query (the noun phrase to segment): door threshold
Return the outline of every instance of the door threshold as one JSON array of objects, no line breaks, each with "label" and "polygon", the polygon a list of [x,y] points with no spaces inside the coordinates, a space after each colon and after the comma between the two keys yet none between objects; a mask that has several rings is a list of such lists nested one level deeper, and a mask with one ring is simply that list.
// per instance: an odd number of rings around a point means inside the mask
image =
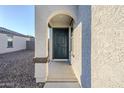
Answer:
[{"label": "door threshold", "polygon": [[52,59],[52,61],[69,61],[69,59]]}]

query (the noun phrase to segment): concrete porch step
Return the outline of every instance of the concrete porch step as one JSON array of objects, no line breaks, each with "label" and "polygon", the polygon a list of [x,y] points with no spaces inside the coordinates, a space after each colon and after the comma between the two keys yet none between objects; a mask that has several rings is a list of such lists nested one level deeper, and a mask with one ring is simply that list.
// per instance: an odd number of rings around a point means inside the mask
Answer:
[{"label": "concrete porch step", "polygon": [[58,75],[49,75],[47,81],[77,81],[77,77],[76,79],[75,75],[67,75],[63,74],[65,75],[60,74]]},{"label": "concrete porch step", "polygon": [[56,78],[55,77],[51,78],[48,78],[47,81],[77,81],[77,79],[75,78],[62,78],[64,77],[60,78]]},{"label": "concrete porch step", "polygon": [[67,81],[71,82],[74,81],[72,82],[77,82],[77,80],[72,78],[58,78],[60,79],[56,78],[48,78],[47,81],[58,81],[56,82],[60,81],[64,81],[62,82],[66,81],[69,82]]},{"label": "concrete porch step", "polygon": [[73,78],[71,77],[75,78],[75,75],[73,74],[49,74],[48,77],[65,77],[63,78],[68,77],[70,77]]},{"label": "concrete porch step", "polygon": [[51,62],[49,65],[47,81],[44,87],[47,88],[77,88],[78,87],[79,89],[80,86],[76,77],[74,73],[71,65],[67,64],[64,62]]},{"label": "concrete porch step", "polygon": [[47,82],[44,86],[44,88],[80,88],[80,86],[78,82]]}]

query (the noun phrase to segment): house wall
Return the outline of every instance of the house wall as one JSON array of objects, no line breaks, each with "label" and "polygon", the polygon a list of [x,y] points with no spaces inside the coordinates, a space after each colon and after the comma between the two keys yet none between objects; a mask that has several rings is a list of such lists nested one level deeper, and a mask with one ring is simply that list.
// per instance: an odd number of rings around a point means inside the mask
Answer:
[{"label": "house wall", "polygon": [[[70,16],[76,20],[76,14],[77,10],[76,12],[77,7],[72,5],[54,5],[56,6],[48,5],[36,5],[35,8],[35,26],[36,24],[35,31],[35,59],[37,58],[41,59],[38,63],[36,61],[35,64],[35,74],[36,82],[45,82],[47,80],[48,70],[48,63],[42,62],[42,58],[43,59],[46,59],[48,56],[48,23],[52,17],[58,14],[65,14]],[[42,71],[42,75],[41,73]]]},{"label": "house wall", "polygon": [[81,23],[74,29],[72,39],[72,48],[71,57],[71,61],[72,67],[77,78],[81,86],[81,80],[82,66],[81,68],[82,64],[82,24]]},{"label": "house wall", "polygon": [[[73,46],[75,46],[74,49],[74,55],[75,57],[72,56],[72,66],[75,73],[81,86],[84,87],[91,87],[91,55],[90,57],[91,53],[91,6],[87,5],[82,5],[84,6],[80,5],[82,6],[78,6],[77,13],[77,18],[79,18],[75,21],[77,21],[75,25],[74,32],[73,30],[74,38],[73,37],[74,41],[75,42]],[[72,52],[73,54],[73,51]]]},{"label": "house wall", "polygon": [[124,87],[124,6],[92,6],[92,34],[91,39],[92,37],[91,52],[91,62],[92,68],[91,66],[92,77],[91,75],[92,81],[92,87]]},{"label": "house wall", "polygon": [[[74,44],[73,46],[74,48],[71,55],[72,66],[76,76],[77,77],[80,84],[84,87],[90,87],[91,85],[91,76],[90,67],[91,69],[90,60],[90,51],[91,27],[91,23],[90,25],[91,19],[91,6],[75,6],[71,5],[53,6],[49,5],[47,6],[35,6],[35,15],[36,19],[35,36],[35,58],[47,58],[48,56],[48,23],[52,17],[58,14],[65,14],[71,16],[74,20],[73,43]],[[46,75],[49,73],[44,73],[45,72],[49,72],[47,71],[48,65],[45,63],[35,63],[35,73],[36,81],[38,81],[40,80],[41,82],[47,79],[43,79],[48,76]],[[41,71],[45,74],[42,74],[42,76],[40,71]],[[80,41],[80,44],[78,43],[79,44],[76,43]],[[38,67],[39,64],[41,68]],[[74,58],[73,56],[74,54]]]},{"label": "house wall", "polygon": [[[69,5],[71,6],[65,5],[53,5],[55,6],[49,5],[36,5],[35,8],[35,12],[36,16],[35,17],[36,21],[36,25],[35,34],[36,37],[35,48],[36,46],[35,51],[35,57],[47,57],[48,55],[48,23],[52,17],[58,14],[65,14],[69,15],[73,18],[76,19],[76,8],[78,7],[71,5],[73,6]],[[42,53],[41,51],[42,49]]]},{"label": "house wall", "polygon": [[[73,38],[73,47],[75,47],[73,51],[72,52],[71,60],[72,62],[72,66],[78,80],[82,87],[124,87],[124,78],[123,80],[124,74],[124,62],[123,64],[124,58],[124,43],[123,45],[124,40],[123,35],[124,37],[124,6],[77,6],[79,7],[71,6],[37,6],[35,7],[36,11],[36,25],[35,34],[36,38],[35,47],[35,57],[47,57],[48,55],[48,31],[47,26],[48,28],[48,22],[53,16],[57,14],[62,13],[68,14],[73,17],[75,21],[74,25]],[[45,81],[47,76],[48,70],[48,64],[46,63],[35,63],[35,75],[36,79],[38,82]],[[83,42],[79,44],[76,43],[79,42]],[[92,18],[92,22],[91,24],[91,20]]]},{"label": "house wall", "polygon": [[7,34],[4,34],[0,33],[0,54],[5,53],[16,51],[26,49],[26,39],[28,38],[16,36],[13,37],[13,48],[7,48]]}]

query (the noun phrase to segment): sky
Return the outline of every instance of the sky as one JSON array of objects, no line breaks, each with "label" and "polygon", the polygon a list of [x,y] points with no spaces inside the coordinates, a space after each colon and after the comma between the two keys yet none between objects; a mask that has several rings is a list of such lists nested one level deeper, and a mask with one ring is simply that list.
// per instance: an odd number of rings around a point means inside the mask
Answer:
[{"label": "sky", "polygon": [[34,36],[35,22],[33,21],[35,21],[34,17],[35,19],[34,14],[34,6],[28,5],[0,5],[0,27],[4,27],[8,29],[13,30],[13,31],[21,33],[21,34],[30,35]]}]

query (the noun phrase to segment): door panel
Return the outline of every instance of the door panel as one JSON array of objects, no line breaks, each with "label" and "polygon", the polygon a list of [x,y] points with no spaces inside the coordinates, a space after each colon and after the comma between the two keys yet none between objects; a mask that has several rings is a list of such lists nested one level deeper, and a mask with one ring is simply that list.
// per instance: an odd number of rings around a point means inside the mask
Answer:
[{"label": "door panel", "polygon": [[53,59],[68,59],[69,55],[69,50],[68,52],[69,45],[68,32],[68,28],[53,28]]}]

